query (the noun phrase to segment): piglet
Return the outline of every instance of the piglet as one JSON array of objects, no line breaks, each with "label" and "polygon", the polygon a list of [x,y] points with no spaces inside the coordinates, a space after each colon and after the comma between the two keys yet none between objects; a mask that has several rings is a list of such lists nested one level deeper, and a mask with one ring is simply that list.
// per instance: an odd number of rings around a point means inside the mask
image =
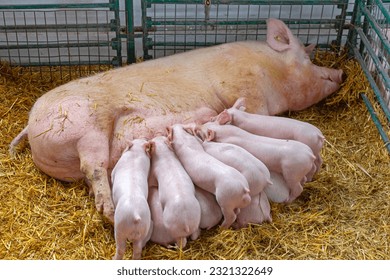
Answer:
[{"label": "piglet", "polygon": [[289,192],[290,192],[286,182],[281,174],[280,174],[276,172],[270,172],[270,175],[272,183],[264,189],[264,191],[269,200],[273,202],[280,203],[288,202],[289,196]]},{"label": "piglet", "polygon": [[258,159],[252,155],[247,151],[239,146],[227,143],[223,143],[207,141],[205,141],[201,144],[206,152],[222,162],[234,168],[240,172],[246,179],[248,183],[250,190],[250,195],[253,196],[259,194],[267,186],[272,183],[270,180],[270,173],[267,167]]},{"label": "piglet", "polygon": [[148,175],[150,167],[150,159],[147,151],[149,146],[147,141],[142,139],[137,139],[132,141],[130,148],[124,152],[112,171],[111,177],[112,183],[113,201],[115,206],[114,225],[116,245],[116,253],[113,259],[122,259],[126,249],[126,241],[129,240],[133,242],[133,259],[140,259],[143,248],[150,237],[152,229],[151,215],[147,200],[148,196]]},{"label": "piglet", "polygon": [[195,185],[214,194],[223,214],[224,218],[221,227],[226,228],[230,227],[235,220],[240,208],[246,207],[250,202],[249,188],[248,183],[243,175],[235,169],[223,163],[205,152],[200,141],[194,136],[186,132],[183,125],[176,124],[168,128],[168,138],[172,145],[179,159]]},{"label": "piglet", "polygon": [[220,124],[224,124],[229,123],[239,127],[250,133],[263,136],[281,139],[289,139],[301,142],[307,145],[312,149],[313,153],[316,157],[315,163],[316,169],[307,175],[307,180],[310,181],[315,173],[319,171],[322,164],[322,159],[320,153],[325,139],[321,131],[316,127],[306,122],[283,117],[262,115],[248,113],[244,111],[246,106],[246,99],[243,97],[237,99],[237,100],[233,106],[219,114],[215,119]]},{"label": "piglet", "polygon": [[198,187],[195,187],[195,195],[199,202],[201,209],[201,220],[199,226],[200,229],[210,229],[216,225],[220,222],[222,218],[222,214],[221,209],[216,200],[213,194]]},{"label": "piglet", "polygon": [[[244,227],[248,225],[248,223],[255,223],[260,224],[266,219],[259,207],[259,194],[272,183],[270,179],[270,173],[267,167],[261,161],[239,146],[227,143],[223,143],[208,141],[204,141],[202,144],[205,151],[222,162],[238,170],[247,179],[250,190],[251,202],[247,207],[241,209],[239,214],[237,216],[237,221],[233,225],[233,227],[238,228]],[[267,214],[267,219],[271,216],[269,212]]]},{"label": "piglet", "polygon": [[302,184],[306,183],[306,175],[315,168],[314,162],[315,158],[311,149],[306,145],[300,142],[292,140],[283,140],[260,136],[252,134],[238,127],[231,125],[220,125],[215,122],[209,122],[196,129],[195,133],[199,135],[204,139],[209,141],[213,140],[218,142],[222,142],[234,144],[240,146],[245,149],[264,163],[270,171],[278,172],[282,174],[290,190],[289,201],[290,202],[300,195],[303,189]]},{"label": "piglet", "polygon": [[241,209],[239,215],[238,213],[236,221],[233,225],[234,228],[237,229],[245,227],[251,224],[261,224],[266,221],[272,221],[270,204],[269,203],[267,196],[264,191],[260,193],[251,197],[251,203],[246,207]]},{"label": "piglet", "polygon": [[155,243],[162,245],[166,247],[169,247],[177,241],[171,234],[167,227],[165,227],[163,220],[163,209],[160,200],[158,187],[154,186],[149,186],[149,192],[148,201],[151,213],[151,217],[153,222],[153,231],[151,235],[150,240]]},{"label": "piglet", "polygon": [[199,203],[195,196],[195,188],[191,179],[181,164],[167,140],[166,136],[157,136],[150,141],[150,151],[152,160],[149,184],[157,186],[158,184],[160,201],[163,211],[163,223],[172,237],[176,240],[176,244],[181,248],[186,247],[187,237],[198,231],[201,217],[201,211]]}]

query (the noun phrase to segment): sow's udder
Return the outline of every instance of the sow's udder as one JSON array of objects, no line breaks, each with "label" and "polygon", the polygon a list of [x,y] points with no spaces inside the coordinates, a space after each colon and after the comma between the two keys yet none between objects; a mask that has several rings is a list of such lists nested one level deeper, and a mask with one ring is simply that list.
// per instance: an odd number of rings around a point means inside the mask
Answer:
[{"label": "sow's udder", "polygon": [[177,123],[194,123],[202,124],[208,122],[211,118],[216,116],[218,112],[210,108],[202,106],[198,109],[192,111],[182,112],[173,112],[165,110],[158,114],[150,115],[150,111],[143,114],[142,110],[122,116],[117,120],[111,144],[111,165],[113,166],[126,146],[128,141],[135,139],[144,138],[149,140],[160,135],[166,135],[166,128]]}]

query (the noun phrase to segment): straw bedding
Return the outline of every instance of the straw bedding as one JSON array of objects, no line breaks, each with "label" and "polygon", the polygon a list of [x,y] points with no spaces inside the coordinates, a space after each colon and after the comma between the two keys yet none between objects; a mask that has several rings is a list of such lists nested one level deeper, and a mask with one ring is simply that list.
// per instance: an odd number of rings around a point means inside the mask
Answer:
[{"label": "straw bedding", "polygon": [[[322,102],[301,112],[288,114],[290,117],[310,122],[321,129],[326,138],[322,154],[324,162],[322,169],[310,183],[306,183],[302,195],[290,205],[272,203],[273,222],[260,225],[253,225],[240,230],[223,230],[219,228],[203,231],[198,240],[189,242],[183,251],[165,248],[149,242],[143,251],[143,259],[390,259],[390,187],[389,156],[358,93],[366,92],[369,96],[373,95],[357,62],[327,54],[320,54],[316,59],[317,63],[343,69],[349,76],[340,91]],[[111,259],[115,252],[115,243],[112,226],[104,222],[101,215],[96,212],[93,199],[88,196],[88,189],[83,182],[65,183],[56,180],[40,172],[33,164],[28,143],[20,144],[15,160],[8,156],[8,145],[26,124],[29,111],[36,99],[47,91],[63,82],[53,76],[34,74],[1,64],[0,69],[0,168],[0,259]],[[124,258],[131,258],[131,245]]]}]

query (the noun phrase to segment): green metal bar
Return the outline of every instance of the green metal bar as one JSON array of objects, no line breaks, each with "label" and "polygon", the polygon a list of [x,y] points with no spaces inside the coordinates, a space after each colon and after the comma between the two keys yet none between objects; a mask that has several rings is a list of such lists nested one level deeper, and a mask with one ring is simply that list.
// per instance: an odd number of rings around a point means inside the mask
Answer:
[{"label": "green metal bar", "polygon": [[364,45],[366,50],[367,50],[377,69],[381,75],[384,80],[386,87],[390,87],[390,79],[388,75],[386,70],[383,67],[378,57],[373,49],[370,44],[370,43],[365,35],[365,34],[361,28],[357,28],[356,30],[359,35],[361,40]]},{"label": "green metal bar", "polygon": [[122,55],[121,32],[120,16],[119,11],[119,0],[110,0],[111,7],[110,10],[114,11],[115,19],[111,21],[112,28],[110,30],[115,31],[116,37],[111,39],[111,45],[113,50],[116,50],[117,55],[113,58],[112,63],[115,66],[122,66]]},{"label": "green metal bar", "polygon": [[[222,43],[210,42],[198,42],[194,41],[178,42],[179,41],[173,42],[153,42],[149,40],[148,41],[145,46],[145,47],[150,48],[154,46],[155,47],[173,47],[171,48],[178,47],[199,47],[212,46],[217,44],[221,44]],[[319,44],[315,47],[322,49],[327,48],[331,45],[327,44]]]},{"label": "green metal bar", "polygon": [[[363,9],[367,6],[369,6],[372,10],[372,0],[366,0],[366,1],[363,6],[363,1],[359,1],[358,3],[360,11],[361,11],[361,15],[363,16]],[[366,16],[362,17],[364,18],[362,27],[365,34],[368,34],[369,28],[369,23]],[[364,45],[362,41],[360,44],[360,52],[363,53],[364,49]],[[371,11],[368,12],[371,13]]]},{"label": "green metal bar", "polygon": [[[378,36],[380,40],[383,44],[387,52],[390,53],[390,44],[388,40],[389,39],[386,39],[382,33],[381,29],[378,25],[375,18],[372,16],[370,12],[366,7],[362,6],[362,5],[361,1],[359,4],[361,8],[362,13],[365,17],[366,22],[370,25],[371,28],[375,31]],[[365,32],[363,33],[367,33],[366,29]],[[389,21],[390,23],[390,18]]]},{"label": "green metal bar", "polygon": [[[345,0],[326,0],[322,1],[310,0],[285,0],[287,1],[279,0],[274,1],[270,0],[212,0],[212,5],[218,4],[223,5],[334,5],[341,4],[345,3]],[[148,4],[204,4],[204,0],[146,0],[145,2]]]},{"label": "green metal bar", "polygon": [[[188,19],[176,20],[177,21],[171,20],[158,19],[152,22],[152,26],[164,26],[169,25],[173,26],[178,25],[200,25],[198,26],[207,25],[255,25],[266,24],[266,20],[221,20],[217,21],[211,20],[206,21],[202,20],[196,21],[198,20],[186,20]],[[340,22],[337,20],[333,20],[327,19],[329,20],[289,20],[283,21],[288,25],[290,29],[302,29],[302,25],[309,24],[311,28],[314,25],[318,25],[324,28],[324,22],[327,22],[326,28],[334,27],[334,24]],[[299,24],[301,26],[296,26]]]},{"label": "green metal bar", "polygon": [[356,46],[351,46],[353,50],[355,57],[358,61],[362,68],[362,69],[366,76],[373,90],[377,100],[387,119],[389,123],[390,121],[390,111],[386,104],[385,103],[381,95],[380,90],[377,85],[370,72],[367,68],[361,55],[359,51]]},{"label": "green metal bar", "polygon": [[338,6],[337,7],[341,9],[341,14],[335,17],[340,21],[335,24],[336,31],[337,29],[337,38],[335,42],[335,43],[337,46],[341,46],[342,39],[344,30],[344,26],[346,21],[346,17],[348,6],[348,0],[344,0],[342,4],[338,4]]},{"label": "green metal bar", "polygon": [[143,53],[143,57],[145,60],[153,58],[151,57],[153,56],[149,55],[149,46],[153,45],[154,44],[150,44],[150,41],[148,37],[149,35],[149,31],[151,27],[149,24],[150,24],[150,19],[147,15],[147,8],[149,7],[145,0],[141,0],[142,26],[142,35],[143,33],[142,39]]},{"label": "green metal bar", "polygon": [[46,43],[32,44],[31,42],[27,42],[27,44],[9,45],[1,46],[0,44],[0,49],[29,49],[50,48],[73,48],[94,47],[100,47],[111,46],[111,43],[106,41],[107,42],[94,42],[96,43],[89,42],[85,43],[81,42],[67,43]]},{"label": "green metal bar", "polygon": [[377,128],[378,131],[382,139],[385,144],[385,146],[389,153],[390,153],[390,141],[386,133],[383,128],[382,124],[381,124],[373,107],[371,103],[367,97],[364,93],[361,93],[361,95],[371,117],[373,122]]},{"label": "green metal bar", "polygon": [[78,3],[80,4],[74,3],[76,4],[33,4],[19,5],[21,4],[15,5],[0,5],[0,10],[20,10],[39,9],[86,9],[107,8],[114,8],[116,4],[112,3]]},{"label": "green metal bar", "polygon": [[390,3],[390,0],[389,1],[385,1],[375,0],[377,6],[381,11],[383,14],[385,18],[387,23],[390,23],[390,15],[389,10],[384,7],[383,3]]},{"label": "green metal bar", "polygon": [[111,30],[113,26],[109,23],[103,23],[101,24],[61,24],[53,25],[55,24],[41,25],[28,25],[0,26],[0,31],[39,31],[53,30],[60,31],[81,31],[85,29]]},{"label": "green metal bar", "polygon": [[127,63],[134,63],[136,60],[135,51],[135,47],[134,26],[134,17],[133,0],[125,0],[126,20],[126,30],[127,38],[126,36],[127,42]]},{"label": "green metal bar", "polygon": [[[109,65],[113,66],[111,60],[91,60],[87,63],[84,61],[64,61],[66,62],[61,61],[41,62],[33,62],[16,64],[17,66],[28,67],[40,67],[45,66],[49,67],[54,66],[84,66],[105,65]],[[10,62],[11,66],[14,64]]]},{"label": "green metal bar", "polygon": [[[359,4],[358,2],[362,0],[357,0],[354,5],[352,14],[351,15],[351,20],[350,24],[351,28],[349,30],[347,37],[347,43],[352,46],[357,46],[358,42],[357,41],[357,33],[354,27],[355,26],[360,26],[361,24],[360,20],[361,18],[361,12],[359,8]],[[352,48],[349,48],[348,53],[349,57],[351,57],[353,56],[353,52]]]}]

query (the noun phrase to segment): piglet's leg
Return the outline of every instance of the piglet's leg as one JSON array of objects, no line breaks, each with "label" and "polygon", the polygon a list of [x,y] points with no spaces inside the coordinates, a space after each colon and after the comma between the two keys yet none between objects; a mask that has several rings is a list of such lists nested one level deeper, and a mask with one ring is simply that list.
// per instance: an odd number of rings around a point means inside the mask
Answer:
[{"label": "piglet's leg", "polygon": [[271,211],[271,207],[268,199],[267,196],[264,191],[259,194],[259,206],[263,215],[263,221],[267,221],[272,222]]},{"label": "piglet's leg", "polygon": [[138,241],[133,241],[133,254],[132,256],[133,260],[137,260],[141,259],[142,254],[142,250],[143,240],[136,240]]},{"label": "piglet's leg", "polygon": [[100,132],[96,132],[92,131],[87,134],[81,139],[79,141],[77,145],[80,161],[80,169],[85,175],[87,181],[92,188],[95,198],[95,202],[96,208],[99,213],[103,213],[104,217],[107,218],[110,223],[114,224],[114,207],[111,195],[111,191],[107,172],[109,157],[109,151],[108,138]]},{"label": "piglet's leg", "polygon": [[314,163],[313,166],[309,173],[306,174],[306,181],[310,182],[311,180],[312,182],[312,179],[317,171],[317,167]]},{"label": "piglet's leg", "polygon": [[180,249],[184,249],[187,243],[187,238],[185,237],[180,237],[182,238],[178,238],[176,242],[176,244]]},{"label": "piglet's leg", "polygon": [[323,162],[322,158],[320,154],[317,154],[314,163],[316,167],[316,172],[314,173],[318,173],[320,170]]},{"label": "piglet's leg", "polygon": [[302,193],[303,189],[303,188],[300,182],[296,182],[292,183],[287,182],[288,185],[290,189],[290,194],[289,198],[287,202],[290,203],[294,200]]},{"label": "piglet's leg", "polygon": [[201,231],[199,228],[190,236],[191,240],[195,240],[198,239],[201,233]]},{"label": "piglet's leg", "polygon": [[116,253],[114,257],[113,256],[113,260],[122,260],[126,249],[126,238],[124,238],[120,236],[117,234],[115,234],[116,242]]},{"label": "piglet's leg", "polygon": [[221,207],[221,210],[224,217],[224,219],[221,225],[221,227],[226,229],[230,227],[236,219],[236,215],[233,209],[227,209],[223,207]]}]

